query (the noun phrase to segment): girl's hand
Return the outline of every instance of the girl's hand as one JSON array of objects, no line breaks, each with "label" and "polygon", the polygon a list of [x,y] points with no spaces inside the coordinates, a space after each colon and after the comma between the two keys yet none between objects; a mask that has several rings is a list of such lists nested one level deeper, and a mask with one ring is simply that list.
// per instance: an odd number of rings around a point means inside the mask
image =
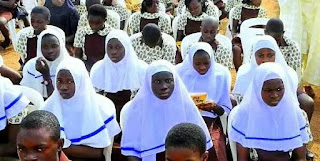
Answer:
[{"label": "girl's hand", "polygon": [[44,59],[45,58],[39,57],[41,58],[38,58],[36,62],[36,66],[35,66],[37,71],[38,71],[43,75],[45,76],[50,75],[50,73],[49,75],[50,71],[49,67],[47,63]]},{"label": "girl's hand", "polygon": [[216,103],[210,101],[206,101],[208,102],[197,105],[200,110],[209,111],[211,111],[215,109],[217,105]]}]

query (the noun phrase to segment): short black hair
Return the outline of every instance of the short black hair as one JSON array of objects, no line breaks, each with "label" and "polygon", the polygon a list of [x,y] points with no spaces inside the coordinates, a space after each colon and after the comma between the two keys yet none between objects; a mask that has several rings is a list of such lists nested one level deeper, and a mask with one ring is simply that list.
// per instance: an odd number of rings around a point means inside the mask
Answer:
[{"label": "short black hair", "polygon": [[147,7],[151,7],[153,3],[153,1],[151,0],[143,0],[141,4],[141,11],[140,9],[141,13],[147,12]]},{"label": "short black hair", "polygon": [[[206,12],[207,10],[207,6],[205,4],[209,1],[205,0],[196,0],[201,3],[202,8],[202,12]],[[187,9],[189,8],[190,4],[192,1],[193,0],[185,0],[185,4]]]},{"label": "short black hair", "polygon": [[27,115],[21,122],[19,130],[24,129],[35,129],[46,128],[49,132],[51,136],[51,137],[54,141],[58,141],[60,138],[60,125],[58,120],[56,116],[52,113],[47,111],[41,110],[36,110]]},{"label": "short black hair", "polygon": [[51,16],[50,11],[47,7],[43,6],[36,6],[38,7],[34,7],[31,12],[31,16],[33,14],[40,14],[44,15],[45,19],[48,21],[50,21]]},{"label": "short black hair", "polygon": [[276,18],[273,18],[269,20],[266,25],[266,30],[267,32],[271,32],[281,34],[284,32],[284,25],[282,21],[280,19]]},{"label": "short black hair", "polygon": [[142,31],[142,36],[144,41],[150,42],[154,44],[159,40],[162,34],[161,33],[160,29],[157,25],[153,23],[148,23],[150,24],[145,25]]},{"label": "short black hair", "polygon": [[252,0],[242,0],[242,3],[245,4],[250,4]]},{"label": "short black hair", "polygon": [[201,156],[206,150],[206,136],[203,130],[200,126],[190,123],[180,123],[182,124],[175,125],[168,133],[165,142],[165,147],[166,149],[171,147],[180,148],[185,148],[197,151]]},{"label": "short black hair", "polygon": [[107,11],[106,9],[103,5],[99,4],[95,4],[91,6],[88,11],[88,17],[89,15],[94,16],[98,16],[104,19],[108,18],[107,17]]}]

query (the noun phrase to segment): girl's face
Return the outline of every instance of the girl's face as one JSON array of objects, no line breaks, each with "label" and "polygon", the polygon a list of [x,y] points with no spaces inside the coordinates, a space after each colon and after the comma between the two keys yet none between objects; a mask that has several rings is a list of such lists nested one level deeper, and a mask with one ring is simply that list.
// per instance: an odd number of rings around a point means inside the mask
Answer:
[{"label": "girl's face", "polygon": [[151,87],[154,94],[157,98],[164,100],[169,98],[172,94],[174,90],[174,81],[173,74],[169,72],[165,71],[161,72],[159,72],[152,75]]},{"label": "girl's face", "polygon": [[125,49],[121,42],[117,39],[115,38],[113,38],[109,40],[107,44],[107,52],[108,56],[112,62],[117,63],[119,62],[124,58],[125,54]]},{"label": "girl's face", "polygon": [[98,16],[88,15],[88,21],[91,29],[95,32],[96,32],[104,28],[105,20],[105,19],[100,16]]},{"label": "girl's face", "polygon": [[63,99],[69,99],[73,97],[75,93],[75,88],[76,88],[74,80],[71,74],[68,70],[60,70],[58,73],[57,78],[56,85],[60,95]]},{"label": "girl's face", "polygon": [[193,58],[193,66],[196,71],[201,75],[202,75],[206,74],[209,69],[211,65],[211,62],[210,57],[208,53],[202,50],[196,52]]},{"label": "girl's face", "polygon": [[261,0],[251,0],[251,4],[258,7],[261,5]]},{"label": "girl's face", "polygon": [[46,25],[49,23],[48,19],[47,21],[45,15],[37,13],[32,13],[31,16],[31,24],[35,31],[40,31],[40,32],[46,29]]},{"label": "girl's face", "polygon": [[152,5],[149,7],[147,7],[147,12],[150,13],[154,13],[158,12],[159,1],[157,0],[152,0]]},{"label": "girl's face", "polygon": [[200,2],[197,0],[192,0],[189,5],[189,8],[188,9],[192,16],[197,16],[201,15],[202,11],[202,7],[201,2]]},{"label": "girl's face", "polygon": [[52,3],[57,6],[62,6],[64,4],[65,0],[52,0]]},{"label": "girl's face", "polygon": [[267,105],[272,106],[276,106],[280,102],[283,97],[285,90],[283,82],[281,79],[272,79],[264,82],[261,92],[262,99]]},{"label": "girl's face", "polygon": [[60,53],[60,45],[59,41],[57,37],[53,35],[48,34],[42,37],[41,48],[42,55],[49,61],[53,61],[55,60],[59,57]]},{"label": "girl's face", "polygon": [[275,51],[272,50],[268,48],[263,48],[259,50],[255,53],[256,62],[258,66],[259,65],[266,62],[275,62]]}]

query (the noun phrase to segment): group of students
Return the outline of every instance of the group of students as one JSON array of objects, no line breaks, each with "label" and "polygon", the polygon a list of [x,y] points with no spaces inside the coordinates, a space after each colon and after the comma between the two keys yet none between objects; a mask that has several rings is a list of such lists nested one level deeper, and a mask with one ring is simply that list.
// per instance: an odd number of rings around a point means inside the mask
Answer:
[{"label": "group of students", "polygon": [[[171,17],[159,11],[158,1],[144,0],[141,5],[141,13],[137,12],[128,23],[128,27],[132,35],[120,29],[123,24],[97,0],[86,1],[87,11],[82,15],[78,24],[69,16],[78,14],[72,2],[68,0],[63,1],[47,0],[44,7],[35,7],[31,13],[31,27],[21,30],[17,48],[20,54],[23,75],[20,85],[29,87],[40,93],[45,100],[44,106],[33,112],[27,107],[30,103],[5,76],[14,80],[13,74],[0,76],[0,127],[1,131],[0,156],[14,156],[17,150],[20,160],[48,159],[57,160],[82,160],[179,161],[193,160],[197,161],[256,160],[262,161],[275,160],[306,160],[306,144],[313,140],[309,124],[313,111],[313,99],[298,89],[298,75],[296,71],[302,58],[294,55],[298,52],[294,42],[286,39],[283,35],[283,25],[280,19],[270,19],[266,27],[266,36],[257,37],[252,47],[251,62],[237,67],[237,77],[235,85],[232,90],[230,70],[236,66],[232,51],[238,51],[236,43],[231,50],[217,38],[219,27],[218,13],[214,14],[215,4],[211,2],[206,3],[196,0],[184,0],[186,8],[182,4],[176,40],[191,39],[182,43],[183,47],[186,43],[187,48],[177,49],[175,41],[165,23]],[[260,0],[244,1],[239,8],[240,18],[247,10],[249,15],[260,14]],[[208,100],[196,105],[190,95],[196,93],[206,93]],[[233,24],[235,28],[245,20],[241,18]],[[102,2],[108,6],[117,5],[108,1]],[[116,156],[119,144],[122,156]],[[221,7],[221,16],[226,13],[225,8]]]}]

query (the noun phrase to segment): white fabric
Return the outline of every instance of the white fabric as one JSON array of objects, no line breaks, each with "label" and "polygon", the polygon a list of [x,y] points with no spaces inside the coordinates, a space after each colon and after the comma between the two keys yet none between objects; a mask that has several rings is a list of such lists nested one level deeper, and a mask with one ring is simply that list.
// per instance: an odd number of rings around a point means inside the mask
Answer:
[{"label": "white fabric", "polygon": [[[44,97],[48,97],[46,86],[42,84],[43,80],[42,74],[36,70],[35,65],[36,67],[36,62],[38,58],[43,57],[47,63],[50,69],[50,75],[52,79],[53,80],[55,76],[57,66],[58,66],[61,61],[65,59],[70,57],[68,52],[65,46],[65,35],[61,35],[63,34],[52,28],[49,28],[43,31],[42,31],[38,38],[37,45],[37,57],[34,58],[29,60],[25,65],[23,69],[23,76],[24,76],[20,84],[34,89],[40,93]],[[41,45],[43,36],[47,34],[53,35],[58,38],[60,45],[60,54],[58,58],[53,61],[49,61],[45,59],[42,54],[41,49]]]},{"label": "white fabric", "polygon": [[[238,143],[247,148],[254,148],[269,151],[282,151],[287,152],[296,148],[300,147],[309,140],[306,127],[306,122],[303,116],[297,100],[295,99],[296,95],[295,89],[291,90],[290,83],[287,79],[285,72],[281,66],[275,63],[269,63],[265,63],[259,66],[254,74],[253,80],[250,84],[242,102],[241,102],[231,123],[231,130],[229,134],[230,139]],[[276,106],[272,107],[267,105],[262,99],[261,92],[264,82],[272,79],[282,79],[284,86],[284,96]]]},{"label": "white fabric", "polygon": [[[230,85],[229,83],[229,79],[231,76],[230,71],[225,67],[215,62],[214,53],[213,49],[208,43],[202,42],[197,42],[192,45],[188,53],[187,57],[181,64],[177,65],[177,70],[179,75],[186,86],[189,93],[207,93],[208,97],[207,99],[221,106],[227,114],[230,112],[232,107],[229,94]],[[211,61],[211,65],[207,72],[203,75],[201,75],[194,69],[193,64],[193,60],[195,53],[200,50],[203,50],[209,54]],[[202,110],[201,115],[207,117],[216,118],[218,115],[213,112],[203,111]]]},{"label": "white fabric", "polygon": [[71,74],[74,80],[75,86],[75,93],[73,97],[69,99],[63,99],[60,95],[59,91],[55,90],[45,103],[45,104],[41,109],[52,112],[58,118],[61,128],[61,135],[65,140],[64,148],[70,146],[70,144],[77,145],[86,145],[95,148],[105,148],[109,146],[114,136],[120,132],[120,129],[115,117],[115,108],[113,103],[108,98],[101,99],[94,89],[92,85],[84,64],[81,60],[74,58],[63,61],[58,67],[56,74],[56,76],[60,70],[68,70]]},{"label": "white fabric", "polygon": [[[208,142],[207,143],[207,149],[211,148],[213,144],[212,143],[211,138],[206,125],[203,120],[197,108],[188,93],[183,83],[176,72],[173,65],[166,61],[162,60],[158,60],[150,64],[147,70],[145,81],[141,88],[134,99],[126,104],[122,110],[120,120],[125,122],[121,123],[123,132],[121,146],[122,154],[128,156],[135,156],[143,159],[141,161],[155,161],[156,154],[164,151],[165,147],[164,145],[166,136],[168,132],[174,125],[185,122],[193,123],[202,127],[206,134]],[[152,76],[157,72],[168,71],[172,73],[174,78],[174,90],[171,96],[167,100],[162,100],[156,97],[153,93],[151,87]]]},{"label": "white fabric", "polygon": [[[284,35],[288,36],[291,39],[298,43],[298,45],[299,49],[305,49],[300,47],[302,47],[302,43],[303,27],[303,23],[301,11],[301,8],[299,0],[278,0],[280,8],[280,18],[282,21],[284,25],[284,31],[285,31]],[[304,50],[303,50],[302,51],[303,55],[305,53],[307,52]]]},{"label": "white fabric", "polygon": [[[116,63],[112,62],[109,57],[107,52],[103,60],[101,60],[94,64],[91,70],[90,74],[93,86],[97,88],[106,92],[110,92],[115,93],[119,91],[126,90],[135,90],[139,89],[142,83],[144,78],[147,65],[144,61],[138,59],[138,58],[127,33],[121,30],[113,30],[107,35],[105,43],[108,43],[110,39],[116,39],[120,41],[123,46],[125,50],[125,56],[120,62]],[[106,53],[107,51],[107,44],[106,46]]]},{"label": "white fabric", "polygon": [[[17,42],[18,43],[19,40],[21,35],[24,34],[28,34],[32,32],[33,35],[34,33],[34,28],[31,26],[27,27],[26,27],[22,29],[18,32],[16,36]],[[50,25],[46,25],[47,29],[54,30],[55,30],[61,34],[59,35],[65,35],[65,32],[61,29],[55,26]],[[19,53],[23,62],[25,62],[25,60],[27,57],[27,53]],[[17,49],[17,45],[18,45],[17,43],[16,46],[15,45],[14,49]],[[63,41],[65,41],[65,37],[62,37]],[[39,35],[36,36],[39,38]],[[19,52],[18,50],[17,52]],[[27,37],[28,39],[28,36]]]},{"label": "white fabric", "polygon": [[29,103],[30,102],[27,98],[23,96],[23,94],[15,89],[12,83],[9,79],[5,78],[0,75],[0,131],[4,129],[6,129],[5,128],[7,124],[7,119],[9,119],[15,116],[19,113],[22,112]]},{"label": "white fabric", "polygon": [[[276,42],[271,36],[266,35],[264,36],[259,36],[255,43],[254,44],[253,48],[256,51],[262,48],[269,48],[275,51],[275,63],[279,64],[284,68],[286,72],[285,72],[288,78],[291,78],[290,85],[292,89],[297,89],[298,87],[298,78],[297,74],[292,68],[288,66]],[[250,63],[242,65],[239,69],[237,73],[237,76],[233,91],[233,94],[243,96],[245,92],[248,88],[248,86],[252,79],[256,68],[258,67],[255,57],[255,53],[254,51],[251,55],[251,59]]]},{"label": "white fabric", "polygon": [[[201,37],[201,32],[197,32],[186,36],[187,37],[184,37],[181,43],[181,54],[183,61],[187,56],[189,47],[195,42],[199,42],[199,41]],[[232,53],[232,44],[230,40],[225,36],[220,34],[217,34],[215,38],[216,40],[229,50],[230,53]]]}]

